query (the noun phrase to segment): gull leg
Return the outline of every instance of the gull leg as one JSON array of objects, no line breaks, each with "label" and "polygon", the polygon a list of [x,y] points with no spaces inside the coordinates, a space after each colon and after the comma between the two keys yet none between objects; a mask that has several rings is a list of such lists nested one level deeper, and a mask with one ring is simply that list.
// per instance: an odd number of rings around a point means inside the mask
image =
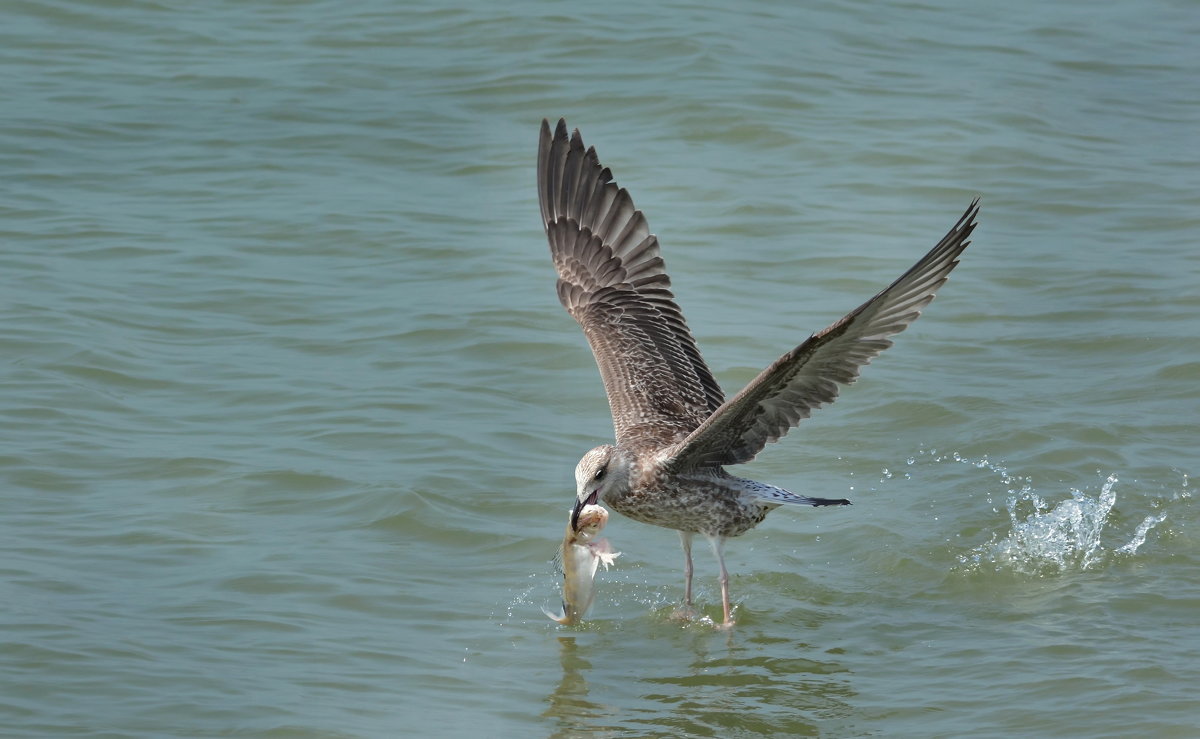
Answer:
[{"label": "gull leg", "polygon": [[693,617],[692,606],[692,586],[693,564],[691,549],[693,533],[680,531],[679,535],[684,555],[684,565],[685,585],[684,604],[672,614],[672,618],[682,620],[689,620]]},{"label": "gull leg", "polygon": [[685,592],[684,603],[686,608],[690,609],[692,605],[692,594],[693,562],[691,552],[692,536],[694,535],[690,532],[679,531],[679,534],[684,555],[684,560]]},{"label": "gull leg", "polygon": [[731,615],[731,608],[728,583],[728,573],[724,562],[723,549],[725,538],[719,535],[709,535],[709,540],[711,547],[719,565],[719,581],[721,590],[724,620],[721,628],[731,628],[734,624]]}]

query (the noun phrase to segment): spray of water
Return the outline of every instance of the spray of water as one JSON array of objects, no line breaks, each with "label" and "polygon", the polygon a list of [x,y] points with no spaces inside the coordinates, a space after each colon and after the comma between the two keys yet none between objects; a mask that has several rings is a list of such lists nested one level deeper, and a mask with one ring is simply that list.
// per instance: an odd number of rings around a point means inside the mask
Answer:
[{"label": "spray of water", "polygon": [[[935,450],[921,450],[922,455],[928,454],[933,461],[959,463],[990,471],[999,477],[1006,491],[1004,506],[1008,518],[1007,531],[996,531],[990,540],[958,556],[959,563],[968,571],[990,569],[1040,575],[1096,568],[1116,558],[1132,556],[1144,545],[1150,532],[1168,518],[1165,512],[1153,513],[1144,517],[1130,538],[1115,547],[1111,542],[1115,538],[1119,541],[1125,538],[1113,529],[1111,515],[1117,500],[1118,477],[1114,474],[1107,475],[1097,492],[1070,489],[1070,498],[1054,501],[1048,500],[1034,488],[1031,478],[1012,475],[1007,468],[985,457],[973,460],[954,453],[939,456]],[[1184,497],[1188,496],[1186,474],[1183,483]],[[910,458],[909,466],[917,460]]]},{"label": "spray of water", "polygon": [[[995,539],[963,556],[959,561],[981,564],[985,562],[1008,566],[1017,571],[1034,571],[1079,569],[1085,570],[1095,566],[1105,559],[1107,552],[1100,539],[1116,501],[1114,488],[1118,480],[1111,474],[1102,485],[1099,494],[1092,498],[1078,489],[1071,489],[1071,497],[1054,504],[1049,503],[1033,490],[1024,489],[1008,498],[1007,507],[1011,528],[1007,536]],[[1135,545],[1128,550],[1131,555],[1137,549]]]}]

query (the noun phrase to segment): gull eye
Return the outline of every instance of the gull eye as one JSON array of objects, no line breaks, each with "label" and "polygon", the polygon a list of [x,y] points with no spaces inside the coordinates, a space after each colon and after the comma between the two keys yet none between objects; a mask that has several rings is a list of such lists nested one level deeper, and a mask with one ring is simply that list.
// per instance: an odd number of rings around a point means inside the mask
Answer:
[{"label": "gull eye", "polygon": [[593,479],[597,481],[603,479],[606,470],[602,467],[596,471],[595,475],[594,475]]}]

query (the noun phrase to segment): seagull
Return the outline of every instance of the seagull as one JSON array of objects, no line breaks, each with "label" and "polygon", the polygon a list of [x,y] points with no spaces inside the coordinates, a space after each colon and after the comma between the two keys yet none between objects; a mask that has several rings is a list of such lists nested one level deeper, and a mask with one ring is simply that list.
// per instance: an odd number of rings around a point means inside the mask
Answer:
[{"label": "seagull", "polygon": [[601,445],[585,453],[575,469],[576,495],[572,526],[585,506],[601,501],[628,518],[678,531],[684,555],[684,614],[692,614],[692,538],[697,533],[707,538],[718,564],[724,628],[733,626],[724,543],[759,524],[768,512],[780,506],[849,506],[850,500],[809,497],[728,473],[724,467],[750,462],[767,443],[777,441],[814,410],[837,399],[841,386],[855,382],[861,368],[893,343],[889,337],[904,330],[932,300],[968,244],[979,209],[978,197],[937,245],[888,287],[780,357],[728,401],[702,356],[674,297],[657,240],[626,190],[619,187],[592,147],[587,149],[577,128],[570,136],[562,118],[553,132],[547,119],[541,125],[536,176],[540,208],[556,271],[558,300],[582,328],[600,371],[610,405],[616,443]]}]

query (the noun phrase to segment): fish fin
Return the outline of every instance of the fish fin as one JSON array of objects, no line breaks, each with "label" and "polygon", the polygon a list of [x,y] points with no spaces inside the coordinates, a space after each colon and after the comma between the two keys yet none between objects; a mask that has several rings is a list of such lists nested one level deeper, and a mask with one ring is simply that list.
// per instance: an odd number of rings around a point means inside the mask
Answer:
[{"label": "fish fin", "polygon": [[600,563],[603,564],[606,571],[614,562],[615,558],[622,554],[619,552],[605,552],[598,555]]},{"label": "fish fin", "polygon": [[616,557],[620,556],[621,553],[612,551],[611,545],[607,539],[597,539],[589,545],[598,563],[603,565],[606,570],[613,564]]}]

